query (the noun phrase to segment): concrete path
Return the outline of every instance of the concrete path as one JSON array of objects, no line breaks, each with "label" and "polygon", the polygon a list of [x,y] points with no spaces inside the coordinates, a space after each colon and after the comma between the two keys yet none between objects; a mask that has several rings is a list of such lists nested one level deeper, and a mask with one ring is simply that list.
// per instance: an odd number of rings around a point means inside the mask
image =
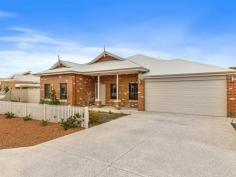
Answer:
[{"label": "concrete path", "polygon": [[144,113],[138,113],[70,135],[42,144],[33,147],[4,150],[0,150],[0,176],[3,177],[99,177],[236,177],[236,133],[230,125],[229,121],[225,118],[208,117],[168,114]]}]

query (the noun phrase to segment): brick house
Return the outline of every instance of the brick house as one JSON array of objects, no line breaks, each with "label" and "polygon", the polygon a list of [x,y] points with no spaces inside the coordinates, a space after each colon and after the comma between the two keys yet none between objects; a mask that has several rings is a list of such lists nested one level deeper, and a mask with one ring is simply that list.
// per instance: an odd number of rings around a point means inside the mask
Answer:
[{"label": "brick house", "polygon": [[60,100],[61,104],[66,104],[84,106],[96,105],[97,107],[106,106],[113,106],[117,108],[124,107],[136,108],[141,111],[147,110],[148,111],[169,112],[204,115],[219,116],[230,116],[232,117],[236,115],[236,71],[232,70],[210,65],[180,59],[166,60],[161,60],[142,55],[136,55],[126,58],[124,58],[105,51],[86,64],[79,64],[67,61],[59,60],[49,69],[36,74],[40,76],[40,87],[41,99],[48,99],[50,95],[51,89],[55,90],[57,98]]}]

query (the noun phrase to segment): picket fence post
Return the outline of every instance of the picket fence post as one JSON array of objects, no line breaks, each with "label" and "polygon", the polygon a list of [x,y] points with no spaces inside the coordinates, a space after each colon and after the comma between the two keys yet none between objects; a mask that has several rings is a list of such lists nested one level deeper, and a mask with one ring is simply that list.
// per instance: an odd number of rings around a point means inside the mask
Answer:
[{"label": "picket fence post", "polygon": [[27,116],[27,103],[25,103],[25,116]]}]

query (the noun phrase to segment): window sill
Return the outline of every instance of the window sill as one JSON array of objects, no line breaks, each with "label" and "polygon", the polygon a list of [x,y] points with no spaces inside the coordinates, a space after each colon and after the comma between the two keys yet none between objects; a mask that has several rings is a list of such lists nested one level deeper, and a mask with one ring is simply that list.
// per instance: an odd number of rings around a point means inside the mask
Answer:
[{"label": "window sill", "polygon": [[138,100],[129,100],[129,102],[138,102]]},{"label": "window sill", "polygon": [[121,100],[114,99],[110,99],[110,101],[115,102],[120,102]]},{"label": "window sill", "polygon": [[44,101],[50,101],[50,98],[43,98]]},{"label": "window sill", "polygon": [[67,102],[67,99],[61,99],[58,101],[63,102]]}]

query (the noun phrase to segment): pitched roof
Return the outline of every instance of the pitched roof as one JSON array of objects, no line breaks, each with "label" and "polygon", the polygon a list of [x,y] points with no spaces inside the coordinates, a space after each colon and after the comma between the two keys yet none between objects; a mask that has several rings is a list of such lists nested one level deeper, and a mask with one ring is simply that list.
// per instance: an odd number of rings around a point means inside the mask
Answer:
[{"label": "pitched roof", "polygon": [[[36,74],[38,75],[42,75],[68,73],[95,74],[109,72],[117,72],[127,70],[143,72],[142,77],[162,76],[171,75],[186,75],[197,74],[216,73],[220,73],[235,72],[235,70],[229,69],[224,68],[212,65],[205,64],[197,62],[181,59],[176,59],[168,60],[158,59],[143,55],[135,55],[127,58],[121,58],[117,60],[102,62],[96,62],[97,59],[99,59],[99,56],[95,58],[92,62],[85,64],[80,64],[72,62],[62,60],[58,60],[58,62],[53,65],[50,69]],[[57,67],[62,65],[64,67]],[[105,53],[109,53],[106,50]]]},{"label": "pitched roof", "polygon": [[[61,60],[56,63],[48,70],[37,73],[37,75],[41,75],[59,73],[75,73],[88,74],[104,72],[108,72],[117,71],[117,72],[127,70],[146,71],[147,71],[147,69],[131,61],[127,60],[117,60],[111,61],[101,62],[90,64],[79,64],[71,62]],[[61,64],[65,67],[56,67],[60,65]]]},{"label": "pitched roof", "polygon": [[144,67],[149,69],[149,72],[143,74],[144,77],[153,76],[173,75],[186,74],[191,74],[210,73],[218,73],[231,72],[235,72],[234,70],[228,69],[221,67],[201,63],[182,59],[175,59],[167,60],[157,59],[143,55],[136,55],[126,58]]}]

